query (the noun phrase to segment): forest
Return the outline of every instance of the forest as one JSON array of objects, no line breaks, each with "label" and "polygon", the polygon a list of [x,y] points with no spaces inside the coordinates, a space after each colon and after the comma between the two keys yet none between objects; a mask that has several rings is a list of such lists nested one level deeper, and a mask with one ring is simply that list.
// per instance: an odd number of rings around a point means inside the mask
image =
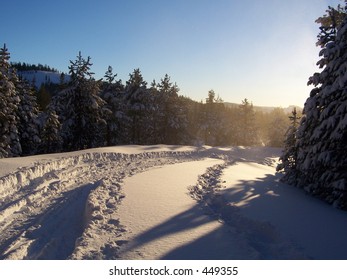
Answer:
[{"label": "forest", "polygon": [[88,148],[130,144],[149,145],[161,144],[225,146],[230,145],[284,147],[277,170],[284,173],[282,180],[323,199],[339,208],[347,209],[347,145],[347,44],[347,6],[338,5],[337,9],[330,6],[324,15],[316,20],[320,27],[317,44],[321,48],[320,59],[317,63],[322,72],[311,75],[308,84],[313,86],[302,112],[295,110],[288,116],[280,107],[269,113],[254,110],[252,102],[245,98],[239,106],[235,107],[226,106],[222,99],[212,90],[208,91],[206,99],[198,102],[179,94],[179,86],[166,74],[159,82],[153,81],[149,83],[144,80],[140,69],[134,69],[125,83],[118,79],[110,65],[107,70],[103,79],[96,80],[91,70],[92,64],[90,57],[84,58],[80,51],[75,60],[70,60],[69,71],[70,81],[51,87],[41,87],[38,91],[29,82],[19,78],[15,65],[10,63],[10,54],[5,45],[0,50],[0,157],[10,157],[79,150]]},{"label": "forest", "polygon": [[8,157],[46,153],[70,151],[96,147],[131,144],[152,145],[156,144],[201,145],[221,146],[230,145],[243,145],[247,146],[262,145],[281,147],[284,141],[284,135],[289,125],[289,118],[282,108],[278,108],[270,112],[255,110],[252,103],[246,98],[236,107],[226,106],[221,98],[212,90],[208,91],[206,100],[198,102],[179,94],[179,86],[171,81],[167,73],[159,82],[153,81],[149,84],[143,77],[140,69],[135,69],[129,76],[129,80],[123,84],[109,65],[103,80],[96,80],[91,70],[92,65],[90,57],[85,58],[79,53],[75,60],[70,62],[69,71],[70,81],[58,84],[44,83],[38,90],[31,82],[24,79],[19,74],[26,70],[35,70],[56,71],[48,66],[36,66],[24,63],[10,63],[10,54],[5,45],[0,51],[2,91],[2,107],[0,153],[0,157]]}]

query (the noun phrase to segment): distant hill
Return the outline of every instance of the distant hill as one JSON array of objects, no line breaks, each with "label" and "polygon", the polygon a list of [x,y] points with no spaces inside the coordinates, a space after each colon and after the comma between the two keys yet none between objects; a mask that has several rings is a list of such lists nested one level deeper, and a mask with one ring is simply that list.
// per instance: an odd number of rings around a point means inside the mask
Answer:
[{"label": "distant hill", "polygon": [[[30,83],[35,82],[35,84],[36,88],[40,88],[42,84],[57,84],[61,83],[61,74],[60,72],[52,71],[30,70],[26,71],[18,71],[18,76],[22,79],[26,80]],[[64,75],[64,82],[68,82],[70,79],[69,75]]]},{"label": "distant hill", "polygon": [[[295,107],[298,112],[302,111],[303,108],[299,106],[291,105],[286,108],[271,106],[255,106],[254,104],[254,109],[257,111],[261,111],[265,113],[268,113],[272,111],[277,108],[281,108],[285,111],[283,112],[290,114],[293,110]],[[232,108],[234,108],[240,106],[241,104],[226,102],[224,102],[225,106]]]},{"label": "distant hill", "polygon": [[[23,62],[11,62],[11,66],[17,70],[17,74],[21,79],[26,80],[30,83],[35,82],[36,89],[39,89],[42,84],[61,84],[61,75],[63,74],[56,69],[47,65],[40,64],[32,64]],[[64,73],[64,82],[68,82],[70,79],[69,75]]]}]

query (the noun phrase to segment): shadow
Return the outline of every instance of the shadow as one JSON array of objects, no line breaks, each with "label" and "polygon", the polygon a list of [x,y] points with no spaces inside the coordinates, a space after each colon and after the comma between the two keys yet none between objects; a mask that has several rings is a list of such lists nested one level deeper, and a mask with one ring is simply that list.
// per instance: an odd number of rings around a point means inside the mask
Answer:
[{"label": "shadow", "polygon": [[173,151],[177,150],[182,148],[182,146],[178,145],[169,145],[163,144],[160,144],[156,145],[149,145],[144,147],[143,149],[146,150],[151,150],[153,151],[162,149],[163,147]]},{"label": "shadow", "polygon": [[[323,202],[306,194],[303,190],[285,184],[280,182],[281,175],[266,174],[265,176],[251,181],[243,180],[239,180],[237,185],[229,186],[222,192],[223,201],[238,208],[241,215],[254,221],[260,221],[271,224],[277,231],[281,233],[282,238],[288,240],[295,246],[305,253],[308,258],[319,259],[347,259],[347,242],[345,237],[347,234],[347,216],[345,212],[334,208]],[[231,218],[225,217],[229,224],[233,222]]]},{"label": "shadow", "polygon": [[[121,247],[119,253],[119,257],[125,256],[130,252],[136,252],[145,259],[144,255],[146,251],[142,254],[141,250],[151,250],[155,249],[159,251],[164,247],[163,252],[171,245],[169,236],[174,236],[174,242],[184,244],[169,251],[163,255],[158,254],[160,259],[169,260],[227,260],[232,259],[245,260],[268,259],[308,259],[308,257],[292,244],[285,241],[271,224],[264,222],[255,221],[240,214],[240,210],[236,207],[229,205],[219,197],[210,205],[209,209],[204,208],[199,204],[142,233]],[[177,242],[177,234],[185,232],[189,238],[181,238],[181,242]],[[157,242],[154,247],[142,248],[152,242]],[[198,228],[209,223],[213,223],[210,227]],[[208,215],[206,210],[209,210]],[[217,220],[222,221],[218,223]]]},{"label": "shadow", "polygon": [[173,250],[160,258],[163,260],[213,260],[250,259],[257,259],[257,255],[252,255],[252,253],[247,250],[240,250],[240,244],[238,244],[237,240],[232,237],[232,232],[227,229],[225,225],[221,225],[220,227],[215,230],[204,235],[192,242],[179,247]]},{"label": "shadow", "polygon": [[[250,260],[254,259],[281,260],[316,259],[347,259],[347,241],[345,237],[347,233],[347,217],[344,212],[336,209],[312,197],[305,195],[303,191],[279,182],[280,175],[267,174],[252,181],[240,180],[235,186],[230,186],[221,193],[210,200],[208,209],[212,209],[209,214],[198,204],[190,209],[139,235],[121,248],[120,252],[126,252],[132,250],[140,251],[141,246],[163,238],[190,230],[186,235],[199,231],[196,237],[187,242],[182,239],[181,245],[160,256],[160,259],[173,260],[210,260],[241,259]],[[216,218],[224,222],[208,231],[200,231],[199,227],[208,223],[216,222]]]},{"label": "shadow", "polygon": [[[24,232],[24,238],[26,238],[28,242],[32,242],[29,247],[26,255],[26,259],[50,260],[60,260],[67,259],[72,253],[75,247],[75,240],[82,235],[84,228],[84,223],[83,225],[86,202],[90,191],[96,188],[97,184],[88,184],[73,190],[66,192],[52,203],[45,213],[30,218],[30,220],[22,226],[20,232]],[[13,236],[12,242],[21,237],[19,236]],[[11,240],[10,240],[5,243],[10,244]],[[6,258],[5,254],[2,258]]]},{"label": "shadow", "polygon": [[125,252],[133,250],[146,244],[169,235],[174,235],[178,233],[196,228],[205,224],[214,221],[211,217],[203,213],[202,209],[197,205],[188,210],[177,215],[173,217],[161,224],[152,228],[141,234],[137,236],[130,242],[126,245],[121,248],[121,252]]}]

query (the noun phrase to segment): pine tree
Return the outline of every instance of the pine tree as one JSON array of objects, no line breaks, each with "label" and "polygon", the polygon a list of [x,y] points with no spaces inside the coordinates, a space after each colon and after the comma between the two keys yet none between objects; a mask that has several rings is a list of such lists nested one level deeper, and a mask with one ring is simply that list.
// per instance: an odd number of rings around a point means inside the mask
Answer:
[{"label": "pine tree", "polygon": [[93,74],[90,70],[92,64],[89,57],[86,59],[83,58],[80,52],[76,60],[70,62],[70,67],[69,65],[71,80],[68,87],[60,92],[53,100],[52,109],[58,114],[62,127],[62,135],[64,142],[64,149],[69,150],[76,150],[100,146],[104,145],[106,123],[104,113],[104,107],[105,103],[100,96],[100,82],[93,79]]},{"label": "pine tree", "polygon": [[290,125],[285,135],[286,137],[284,145],[284,149],[282,154],[280,158],[281,163],[279,163],[277,167],[277,171],[283,170],[285,174],[284,178],[282,180],[290,184],[295,183],[296,175],[297,148],[296,145],[297,139],[296,135],[300,117],[298,117],[297,113],[296,108],[294,108],[291,116],[289,116],[290,121]]},{"label": "pine tree", "polygon": [[42,84],[39,89],[37,93],[37,101],[39,108],[40,111],[45,111],[50,102],[52,97],[51,96],[50,92],[47,90],[47,86],[44,84]]},{"label": "pine tree", "polygon": [[[296,170],[295,174],[297,186],[305,188],[305,190],[333,204],[337,207],[347,209],[347,163],[345,155],[347,154],[347,60],[347,23],[346,10],[342,11],[332,12],[330,7],[325,18],[324,24],[321,22],[323,28],[318,37],[318,43],[322,48],[320,54],[321,58],[317,64],[323,69],[320,73],[316,73],[309,79],[309,83],[315,87],[311,92],[305,104],[304,111],[304,115],[301,120],[297,135],[297,147],[298,154],[296,162]],[[336,20],[336,14],[340,15],[344,14],[343,19]],[[340,20],[342,24],[337,24]]]},{"label": "pine tree", "polygon": [[161,129],[161,134],[163,138],[164,143],[169,144],[182,144],[186,142],[187,131],[186,130],[188,126],[187,109],[184,105],[181,98],[179,98],[178,94],[179,90],[178,86],[170,82],[170,77],[166,74],[159,84],[157,85],[160,98],[160,103],[159,107],[163,115],[163,117],[160,125]]},{"label": "pine tree", "polygon": [[108,66],[108,69],[105,73],[104,77],[109,85],[112,85],[115,80],[115,79],[117,75],[118,74],[113,74],[113,68],[110,66]]},{"label": "pine tree", "polygon": [[[270,113],[265,114],[265,118],[271,120],[267,122],[267,127],[263,128],[263,131],[265,128],[266,136],[263,138],[266,138],[265,143],[263,143],[271,147],[283,147],[283,145],[285,141],[286,136],[288,133],[288,127],[292,123],[288,122],[288,118],[290,121],[293,116],[294,115],[287,117],[287,115],[282,108],[276,108]],[[296,108],[294,108],[292,114],[294,114],[294,110],[295,112],[295,116],[297,116]],[[262,125],[258,125],[259,128]]]},{"label": "pine tree", "polygon": [[146,108],[147,104],[146,100],[148,91],[147,90],[147,83],[144,79],[140,70],[141,69],[135,69],[133,73],[129,74],[129,79],[126,83],[124,100],[126,108],[126,113],[127,119],[122,120],[126,122],[124,125],[126,133],[130,143],[135,144],[145,144],[144,134],[145,128]]},{"label": "pine tree", "polygon": [[18,114],[19,120],[18,127],[23,156],[24,155],[32,155],[37,153],[37,149],[40,142],[41,142],[39,134],[38,115],[38,106],[35,93],[32,87],[25,81],[19,81],[16,87],[17,93],[20,98],[20,102],[18,108]]},{"label": "pine tree", "polygon": [[201,110],[199,119],[198,123],[199,123],[198,139],[207,145],[215,146],[224,144],[227,133],[226,128],[227,123],[224,115],[225,113],[225,108],[222,100],[218,96],[217,98],[214,90],[210,90],[206,99],[206,103],[201,106]]},{"label": "pine tree", "polygon": [[252,102],[249,102],[247,98],[246,97],[243,101],[242,99],[242,104],[239,106],[240,112],[238,127],[239,129],[239,141],[238,145],[242,145],[249,146],[256,145],[258,142],[258,134],[257,129],[255,125],[255,114]]},{"label": "pine tree", "polygon": [[105,110],[107,110],[107,114],[105,115],[107,124],[106,131],[106,145],[109,146],[120,144],[125,144],[123,137],[122,125],[122,121],[125,117],[124,108],[124,103],[122,99],[122,95],[124,92],[124,87],[122,84],[121,80],[115,81],[117,74],[113,74],[113,70],[111,66],[109,66],[106,72],[104,78],[107,80],[103,87],[102,94],[102,99],[106,101]]},{"label": "pine tree", "polygon": [[46,153],[50,153],[61,152],[62,150],[63,140],[60,134],[61,126],[58,115],[56,113],[52,107],[49,107],[45,117],[45,119],[41,135],[41,152]]},{"label": "pine tree", "polygon": [[18,82],[18,78],[16,75],[15,71],[12,70],[9,63],[10,55],[5,44],[4,47],[0,49],[0,157],[4,157],[19,156],[22,151],[19,138],[18,127],[18,107],[20,100],[16,92],[15,84]]}]

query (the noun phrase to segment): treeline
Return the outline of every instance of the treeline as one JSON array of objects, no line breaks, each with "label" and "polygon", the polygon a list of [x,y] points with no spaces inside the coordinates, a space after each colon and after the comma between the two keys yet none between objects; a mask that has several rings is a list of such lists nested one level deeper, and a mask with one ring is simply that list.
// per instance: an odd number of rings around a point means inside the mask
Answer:
[{"label": "treeline", "polygon": [[283,170],[284,174],[283,181],[305,189],[309,193],[319,197],[339,208],[347,210],[347,80],[346,62],[347,58],[347,4],[344,8],[340,5],[336,8],[329,7],[326,13],[316,21],[321,25],[317,45],[321,46],[320,59],[317,64],[323,71],[316,73],[308,80],[314,86],[304,106],[304,115],[300,120],[294,111],[291,120],[291,126],[287,133],[285,148],[278,170]]},{"label": "treeline", "polygon": [[95,147],[129,144],[151,144],[210,145],[214,146],[229,145],[260,145],[281,146],[289,123],[286,115],[283,110],[277,109],[268,114],[255,111],[251,102],[245,98],[239,107],[227,108],[213,90],[209,91],[205,101],[197,102],[180,95],[178,86],[166,75],[158,82],[152,81],[149,85],[144,79],[139,69],[135,69],[129,76],[129,80],[124,83],[118,79],[111,66],[106,72],[103,80],[96,80],[93,76],[90,57],[84,59],[80,52],[75,61],[70,61],[69,74],[71,78],[68,83],[63,83],[53,86],[43,86],[37,91],[26,82],[19,79],[13,66],[9,62],[9,53],[5,46],[0,51],[0,79],[1,83],[0,126],[1,135],[0,144],[0,156],[5,157],[69,151]]},{"label": "treeline", "polygon": [[58,70],[49,66],[45,64],[45,65],[38,63],[40,64],[31,64],[23,62],[11,62],[10,64],[12,68],[14,68],[18,71],[42,71],[55,72],[59,72]]}]

